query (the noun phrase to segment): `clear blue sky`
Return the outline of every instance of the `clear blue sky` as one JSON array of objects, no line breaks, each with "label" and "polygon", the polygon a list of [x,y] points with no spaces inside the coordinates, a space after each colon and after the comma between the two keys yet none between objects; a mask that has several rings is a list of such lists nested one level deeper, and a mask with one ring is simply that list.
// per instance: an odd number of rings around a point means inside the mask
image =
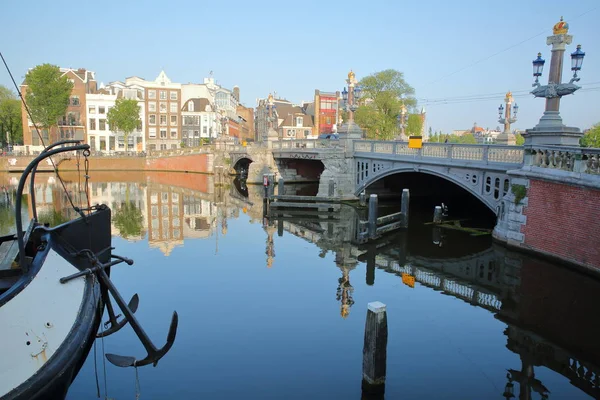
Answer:
[{"label": "clear blue sky", "polygon": [[[315,89],[329,91],[342,90],[348,70],[352,68],[359,78],[377,71],[392,68],[404,72],[406,80],[415,88],[417,97],[427,110],[429,126],[436,130],[468,129],[474,124],[492,128],[497,126],[497,109],[508,89],[513,92],[520,107],[519,121],[513,126],[521,130],[534,126],[543,112],[544,100],[527,95],[533,81],[531,62],[540,50],[547,61],[543,78],[546,84],[551,48],[544,43],[562,14],[569,25],[575,42],[567,48],[567,53],[574,51],[576,43],[581,43],[586,54],[579,84],[585,89],[563,99],[561,108],[564,124],[586,128],[600,121],[600,2],[596,0],[526,0],[484,1],[479,0],[363,1],[196,1],[73,1],[4,0],[0,8],[4,17],[1,49],[18,81],[24,76],[28,68],[46,62],[66,67],[84,67],[96,72],[98,81],[108,82],[135,75],[154,80],[162,68],[175,83],[200,82],[212,70],[217,81],[226,87],[240,86],[242,103],[254,107],[256,98],[266,97],[270,91],[295,102],[312,99]],[[497,94],[493,99],[456,103],[458,96]],[[0,84],[10,85],[9,77],[4,68],[0,72]],[[570,59],[566,59],[563,81],[570,79]],[[454,99],[445,103],[432,103],[430,99]]]}]

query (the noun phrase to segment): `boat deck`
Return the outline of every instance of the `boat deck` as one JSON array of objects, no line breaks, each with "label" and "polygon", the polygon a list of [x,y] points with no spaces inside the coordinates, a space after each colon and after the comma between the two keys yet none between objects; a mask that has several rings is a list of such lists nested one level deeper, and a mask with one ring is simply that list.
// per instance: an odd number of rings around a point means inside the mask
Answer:
[{"label": "boat deck", "polygon": [[11,287],[17,277],[21,275],[22,271],[17,262],[15,261],[18,254],[18,244],[16,238],[13,236],[0,237],[0,294]]}]

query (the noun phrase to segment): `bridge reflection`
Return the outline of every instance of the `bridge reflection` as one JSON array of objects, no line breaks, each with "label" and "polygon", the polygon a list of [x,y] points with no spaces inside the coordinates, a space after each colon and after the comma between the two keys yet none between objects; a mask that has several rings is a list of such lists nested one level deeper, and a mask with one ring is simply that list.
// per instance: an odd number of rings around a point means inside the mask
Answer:
[{"label": "bridge reflection", "polygon": [[[353,302],[351,298],[350,272],[361,262],[366,263],[366,284],[374,284],[376,270],[396,275],[404,284],[417,288],[427,288],[461,300],[470,305],[486,309],[506,325],[507,348],[520,356],[521,365],[508,366],[504,398],[531,399],[534,392],[537,398],[550,399],[550,390],[535,375],[535,368],[542,366],[550,369],[569,379],[571,383],[593,398],[600,398],[600,326],[594,318],[600,299],[600,280],[584,273],[553,265],[525,255],[512,252],[497,244],[490,244],[489,239],[471,240],[461,246],[439,246],[439,233],[431,226],[398,233],[366,246],[356,245],[349,237],[336,242],[340,221],[330,220],[322,222],[283,222],[283,230],[316,244],[322,251],[335,251],[335,263],[342,271],[337,297],[341,304],[342,316],[346,317]],[[432,246],[426,249],[419,245],[422,241],[414,237],[428,230]]]}]

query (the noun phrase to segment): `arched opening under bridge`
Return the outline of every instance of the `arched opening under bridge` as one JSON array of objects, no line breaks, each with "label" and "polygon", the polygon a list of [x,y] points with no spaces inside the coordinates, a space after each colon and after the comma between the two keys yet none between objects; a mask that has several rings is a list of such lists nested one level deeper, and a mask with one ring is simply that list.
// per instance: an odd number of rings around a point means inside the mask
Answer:
[{"label": "arched opening under bridge", "polygon": [[383,177],[372,183],[365,189],[366,195],[377,194],[379,198],[379,203],[383,205],[399,205],[402,190],[406,188],[410,190],[410,212],[411,218],[416,217],[424,222],[431,221],[433,217],[434,208],[444,203],[448,208],[448,220],[463,220],[466,226],[485,228],[493,228],[496,223],[496,212],[474,192],[456,182],[441,176],[426,172],[407,171],[394,173]]}]

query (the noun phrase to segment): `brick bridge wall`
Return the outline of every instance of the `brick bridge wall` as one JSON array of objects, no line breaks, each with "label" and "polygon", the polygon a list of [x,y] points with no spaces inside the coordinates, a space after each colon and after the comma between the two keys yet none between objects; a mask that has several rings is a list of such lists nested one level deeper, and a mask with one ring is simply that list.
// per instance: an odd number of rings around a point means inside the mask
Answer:
[{"label": "brick bridge wall", "polygon": [[521,231],[524,235],[523,247],[567,260],[593,267],[600,270],[600,225],[598,221],[600,214],[600,190],[575,186],[564,183],[560,183],[538,180],[532,178],[529,182],[527,206],[523,206],[523,213],[526,217],[526,223],[521,226]]}]

